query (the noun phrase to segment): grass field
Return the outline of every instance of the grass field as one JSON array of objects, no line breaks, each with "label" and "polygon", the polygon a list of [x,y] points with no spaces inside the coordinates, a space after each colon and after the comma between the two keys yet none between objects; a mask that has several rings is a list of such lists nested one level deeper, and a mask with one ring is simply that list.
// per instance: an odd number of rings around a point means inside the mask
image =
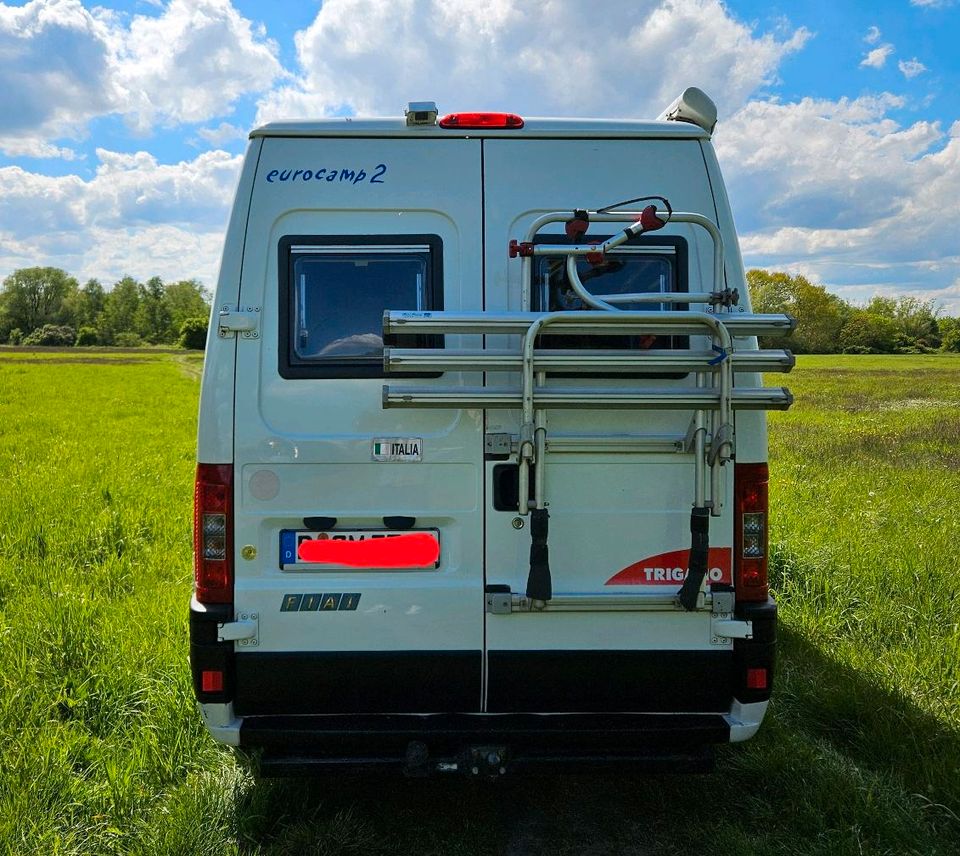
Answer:
[{"label": "grass field", "polygon": [[186,612],[190,588],[190,519],[199,358],[166,354],[41,354],[7,350],[0,354],[0,853],[19,854],[628,854],[960,854],[960,356],[804,358],[788,382],[798,399],[792,412],[772,416],[773,584],[781,604],[781,663],[770,717],[754,742],[721,750],[714,774],[682,777],[601,776],[509,779],[489,784],[455,780],[255,781],[203,731],[192,701],[187,662]]}]

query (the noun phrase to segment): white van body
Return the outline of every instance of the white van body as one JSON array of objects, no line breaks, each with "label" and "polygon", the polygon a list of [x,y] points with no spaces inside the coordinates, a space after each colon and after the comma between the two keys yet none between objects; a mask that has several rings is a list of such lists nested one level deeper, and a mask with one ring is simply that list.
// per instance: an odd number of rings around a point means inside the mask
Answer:
[{"label": "white van body", "polygon": [[[682,121],[525,120],[522,127],[470,127],[470,117],[446,127],[429,121],[351,119],[267,125],[252,132],[229,224],[207,347],[199,419],[197,511],[197,591],[191,605],[191,656],[196,691],[207,727],[218,741],[262,751],[264,769],[282,772],[332,765],[395,763],[412,773],[442,770],[496,774],[523,763],[597,761],[699,766],[711,744],[752,737],[763,717],[772,684],[776,610],[766,591],[765,409],[789,406],[789,394],[778,388],[761,393],[759,370],[789,370],[790,352],[758,351],[754,333],[790,329],[785,317],[752,316],[732,217],[707,129]],[[619,303],[637,327],[568,337],[558,323],[537,342],[535,421],[524,427],[521,348],[531,319],[582,306],[564,283],[563,261],[534,247],[602,241],[637,219],[596,210],[628,198],[664,196],[677,216],[652,235],[635,235],[601,259],[578,256],[587,286],[666,292],[727,292],[726,303]],[[676,600],[690,562],[692,505],[699,501],[709,515],[709,551],[703,583],[685,607]],[[642,318],[669,311],[730,321],[731,346],[719,348],[710,327],[650,327]],[[730,435],[720,438],[715,377],[725,361],[732,378]],[[748,593],[737,554],[749,526],[755,571]],[[590,210],[586,235],[550,213]],[[531,559],[533,519],[550,522],[545,547]],[[764,506],[738,508],[740,468],[754,480],[745,493]],[[672,399],[710,394],[710,406],[678,406]]]}]

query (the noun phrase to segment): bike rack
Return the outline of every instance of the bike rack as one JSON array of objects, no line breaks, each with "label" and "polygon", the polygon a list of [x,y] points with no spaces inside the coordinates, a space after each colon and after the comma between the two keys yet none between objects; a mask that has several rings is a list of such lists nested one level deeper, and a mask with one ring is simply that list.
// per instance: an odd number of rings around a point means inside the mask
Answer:
[{"label": "bike rack", "polygon": [[[547,510],[545,472],[548,447],[547,412],[554,409],[689,410],[692,416],[685,435],[648,437],[650,449],[672,448],[693,455],[694,478],[690,572],[678,597],[680,607],[695,609],[706,566],[708,520],[721,514],[720,470],[735,454],[733,413],[738,410],[786,410],[794,401],[784,387],[737,387],[736,373],[791,370],[795,360],[788,350],[758,350],[753,343],[737,343],[743,337],[784,335],[795,328],[795,320],[788,315],[733,312],[739,294],[726,288],[723,242],[717,225],[701,214],[656,210],[656,217],[704,229],[713,243],[713,291],[594,296],[581,282],[576,265],[578,257],[603,255],[649,229],[651,206],[645,211],[576,212],[594,222],[630,222],[619,234],[600,243],[536,244],[536,235],[546,225],[570,220],[570,212],[547,213],[533,221],[522,243],[511,241],[509,254],[521,257],[521,312],[479,313],[386,311],[383,318],[383,334],[519,334],[520,349],[384,348],[384,372],[520,372],[520,387],[383,386],[383,408],[508,408],[522,411],[518,441],[519,497],[527,497],[532,479],[533,501],[520,503],[519,514],[531,516],[531,566],[526,595],[535,610],[553,597],[547,555]],[[672,350],[568,350],[537,347],[539,338],[547,331],[556,336],[593,336],[653,334],[704,337],[710,347]],[[545,255],[566,257],[567,282],[591,310],[531,313],[532,258]],[[693,377],[693,386],[613,387],[599,385],[547,386],[549,374],[640,375],[666,372]],[[709,307],[712,311],[623,310],[617,303],[691,304]],[[604,448],[604,437],[557,437],[557,445]],[[644,435],[632,435],[637,451],[644,450]]]}]

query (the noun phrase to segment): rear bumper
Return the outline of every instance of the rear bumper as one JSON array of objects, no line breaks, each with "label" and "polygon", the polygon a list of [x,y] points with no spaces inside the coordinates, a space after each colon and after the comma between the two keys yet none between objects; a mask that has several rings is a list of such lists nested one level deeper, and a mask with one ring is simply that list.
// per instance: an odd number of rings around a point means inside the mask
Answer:
[{"label": "rear bumper", "polygon": [[239,731],[239,746],[260,750],[259,764],[262,774],[284,775],[344,768],[395,768],[413,775],[440,772],[499,775],[507,769],[546,767],[579,768],[620,763],[651,770],[700,771],[708,769],[712,762],[711,744],[730,741],[730,726],[723,715],[585,714],[542,715],[532,714],[437,714],[433,715],[258,717],[243,718]]},{"label": "rear bumper", "polygon": [[[735,641],[732,649],[701,652],[540,652],[531,668],[523,669],[532,652],[514,653],[505,674],[519,674],[500,706],[490,702],[487,713],[421,713],[417,711],[471,710],[479,695],[479,654],[462,663],[463,652],[448,652],[427,662],[419,651],[408,664],[399,651],[358,657],[350,652],[329,652],[324,655],[287,654],[282,664],[272,656],[236,654],[231,643],[217,642],[217,621],[229,620],[229,608],[191,612],[191,654],[195,686],[209,731],[221,742],[262,752],[262,771],[286,774],[307,770],[393,766],[416,772],[427,766],[458,770],[478,766],[471,752],[492,747],[514,766],[628,763],[654,769],[704,769],[712,744],[747,740],[755,734],[763,719],[773,682],[777,613],[774,601],[738,605],[737,618],[753,622],[753,639]],[[555,691],[560,684],[569,707],[541,706],[537,713],[504,711],[507,700],[521,710],[536,710],[535,678]],[[222,692],[203,693],[199,674],[203,668],[222,668],[225,678]],[[747,686],[747,670],[766,669],[766,687]],[[618,704],[633,713],[613,712]]]}]

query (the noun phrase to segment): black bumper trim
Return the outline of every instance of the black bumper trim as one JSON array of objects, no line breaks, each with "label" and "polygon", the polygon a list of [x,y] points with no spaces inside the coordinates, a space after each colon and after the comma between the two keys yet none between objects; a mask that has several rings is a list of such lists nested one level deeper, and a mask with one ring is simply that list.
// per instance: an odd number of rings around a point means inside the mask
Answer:
[{"label": "black bumper trim", "polygon": [[235,679],[234,710],[239,716],[405,713],[432,711],[472,712],[480,710],[482,653],[478,651],[349,651],[270,653],[236,653],[234,660]]},{"label": "black bumper trim", "polygon": [[487,710],[493,712],[565,712],[602,713],[628,711],[663,713],[727,712],[730,708],[734,688],[733,653],[728,650],[582,650],[519,651],[490,651],[488,655],[489,668]]},{"label": "black bumper trim", "polygon": [[264,774],[284,775],[323,768],[409,766],[408,751],[412,742],[422,746],[423,755],[432,759],[462,759],[471,746],[502,746],[509,767],[546,765],[572,767],[627,763],[653,769],[703,769],[712,759],[706,747],[729,741],[730,729],[723,715],[708,714],[627,714],[617,715],[571,714],[544,715],[524,714],[461,714],[353,716],[277,716],[244,718],[240,731],[240,747],[262,750],[260,765]]}]

